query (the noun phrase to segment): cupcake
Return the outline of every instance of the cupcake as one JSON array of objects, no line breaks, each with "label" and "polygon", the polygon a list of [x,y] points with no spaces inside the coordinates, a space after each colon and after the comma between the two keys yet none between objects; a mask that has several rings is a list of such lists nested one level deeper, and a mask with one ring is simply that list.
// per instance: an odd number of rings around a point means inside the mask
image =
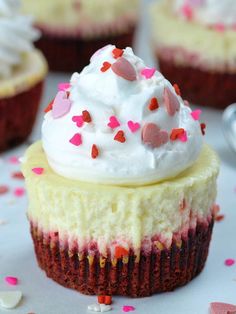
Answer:
[{"label": "cupcake", "polygon": [[42,50],[47,58],[51,70],[56,71],[74,71],[74,69],[80,70],[88,64],[90,56],[101,47],[106,45],[111,42],[122,48],[132,45],[134,34],[138,20],[139,8],[139,0],[111,0],[107,1],[95,0],[49,0],[34,1],[30,0],[23,0],[24,5],[23,10],[27,13],[33,14],[36,19],[36,26],[42,31],[42,37],[37,43],[37,47]]},{"label": "cupcake", "polygon": [[26,139],[31,132],[36,116],[37,111],[41,97],[43,85],[43,81],[47,71],[46,61],[40,52],[34,48],[32,42],[39,37],[39,32],[31,27],[32,20],[29,17],[18,15],[19,5],[18,1],[12,0],[0,0],[0,152],[22,142]]},{"label": "cupcake", "polygon": [[75,289],[85,294],[111,295],[115,294],[134,297],[145,297],[157,292],[170,291],[185,284],[202,271],[206,260],[213,226],[215,209],[216,183],[219,167],[219,161],[213,150],[203,142],[198,110],[192,112],[168,81],[155,69],[146,67],[143,61],[136,56],[130,47],[123,50],[110,45],[100,50],[92,57],[89,65],[80,73],[74,73],[69,84],[62,84],[53,102],[47,107],[42,129],[42,140],[32,145],[26,152],[22,168],[26,181],[29,198],[28,217],[38,263],[48,276],[64,286]]},{"label": "cupcake", "polygon": [[155,53],[159,61],[161,71],[171,82],[179,84],[181,87],[183,95],[193,103],[219,108],[223,108],[236,101],[236,50],[235,46],[236,38],[236,1],[232,0],[163,0],[152,5],[151,10],[151,16],[153,31],[153,41]]}]

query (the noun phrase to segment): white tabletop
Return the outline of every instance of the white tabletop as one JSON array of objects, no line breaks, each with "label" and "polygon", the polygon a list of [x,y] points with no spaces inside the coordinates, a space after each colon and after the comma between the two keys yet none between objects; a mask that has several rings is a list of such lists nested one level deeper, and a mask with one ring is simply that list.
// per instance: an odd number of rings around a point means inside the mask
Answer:
[{"label": "white tabletop", "polygon": [[[117,314],[122,312],[122,305],[132,305],[137,309],[132,313],[159,314],[203,314],[208,313],[209,303],[213,301],[218,301],[236,304],[236,264],[230,267],[224,265],[225,259],[232,258],[236,260],[236,156],[228,147],[223,135],[221,126],[222,112],[211,109],[203,109],[202,119],[207,125],[207,133],[205,139],[218,153],[222,161],[220,174],[218,182],[218,193],[217,202],[221,207],[221,211],[225,216],[224,220],[215,224],[209,257],[205,269],[199,276],[186,286],[175,291],[142,299],[132,299],[121,297],[114,297],[113,309],[111,313]],[[29,225],[26,218],[25,212],[27,205],[27,199],[26,194],[20,197],[14,195],[15,189],[24,186],[24,180],[12,178],[12,173],[19,170],[19,164],[14,164],[8,160],[13,156],[22,156],[27,144],[0,155],[0,185],[6,185],[10,187],[10,192],[0,196],[0,291],[20,289],[23,293],[24,298],[18,307],[10,312],[20,314],[26,314],[30,312],[37,314],[80,314],[87,313],[87,305],[96,302],[96,297],[88,297],[62,287],[46,277],[37,265],[29,232]],[[68,81],[70,75],[58,74],[50,74],[46,83],[46,89],[39,115],[30,142],[40,138],[40,128],[43,114],[43,109],[56,93],[58,83]],[[154,64],[149,47],[147,35],[142,29],[139,34],[136,51],[150,66]],[[8,286],[3,279],[7,276],[15,276],[19,278],[19,283],[17,287]],[[0,313],[6,313],[10,311],[0,309]],[[6,224],[1,224],[2,219]]]}]

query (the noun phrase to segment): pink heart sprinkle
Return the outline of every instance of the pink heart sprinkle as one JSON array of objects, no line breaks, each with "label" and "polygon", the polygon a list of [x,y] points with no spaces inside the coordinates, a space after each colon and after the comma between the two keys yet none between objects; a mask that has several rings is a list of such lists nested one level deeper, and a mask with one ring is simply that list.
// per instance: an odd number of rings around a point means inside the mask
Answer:
[{"label": "pink heart sprinkle", "polygon": [[77,133],[69,140],[70,143],[76,146],[80,146],[82,143],[82,138],[81,134]]},{"label": "pink heart sprinkle", "polygon": [[235,305],[219,302],[212,302],[210,305],[210,314],[235,314],[236,312],[236,307]]},{"label": "pink heart sprinkle", "polygon": [[8,159],[9,163],[14,164],[19,164],[19,158],[15,156],[12,156]]},{"label": "pink heart sprinkle", "polygon": [[191,20],[193,17],[193,11],[190,5],[186,3],[187,4],[185,4],[181,7],[181,11],[183,15],[186,19]]},{"label": "pink heart sprinkle", "polygon": [[141,75],[142,75],[147,79],[153,78],[152,77],[154,74],[156,70],[155,68],[146,68],[141,71]]},{"label": "pink heart sprinkle", "polygon": [[185,132],[178,137],[181,142],[187,142],[188,139],[186,131],[183,131]]},{"label": "pink heart sprinkle", "polygon": [[225,31],[225,25],[221,23],[217,23],[219,24],[215,24],[214,27],[214,28],[216,31],[221,33]]},{"label": "pink heart sprinkle", "polygon": [[14,286],[18,284],[18,278],[9,276],[5,277],[5,280],[8,284],[13,285],[14,285]]},{"label": "pink heart sprinkle", "polygon": [[81,115],[79,116],[73,116],[72,119],[73,122],[76,122],[77,127],[82,127],[84,123],[83,118],[83,116]]},{"label": "pink heart sprinkle", "polygon": [[114,129],[120,126],[120,124],[118,120],[115,116],[112,116],[109,118],[110,122],[106,125],[112,129]]},{"label": "pink heart sprinkle", "polygon": [[25,193],[25,189],[23,188],[15,188],[13,192],[16,197],[20,197],[24,196]]},{"label": "pink heart sprinkle", "polygon": [[178,111],[180,107],[179,101],[176,95],[177,94],[172,93],[172,91],[167,87],[165,87],[164,91],[164,95],[163,95],[165,106],[167,111],[170,116],[174,116],[177,110]]},{"label": "pink heart sprinkle", "polygon": [[125,312],[135,311],[135,307],[128,305],[124,305],[122,309],[124,313]]},{"label": "pink heart sprinkle", "polygon": [[202,112],[200,109],[198,109],[196,110],[191,112],[191,116],[192,116],[194,120],[198,121],[200,118],[200,116]]},{"label": "pink heart sprinkle", "polygon": [[136,123],[132,121],[128,121],[128,123],[127,123],[129,128],[133,134],[135,132],[140,128],[140,125],[137,121]]},{"label": "pink heart sprinkle", "polygon": [[128,60],[123,57],[119,57],[116,62],[112,64],[111,68],[114,73],[119,76],[129,81],[135,81],[136,79],[136,72],[133,66]]},{"label": "pink heart sprinkle", "polygon": [[71,103],[70,99],[67,98],[67,93],[63,91],[59,91],[56,96],[53,103],[52,114],[53,118],[55,119],[59,118],[63,116],[69,112],[71,108]]},{"label": "pink heart sprinkle", "polygon": [[65,91],[69,89],[71,85],[69,84],[71,83],[59,83],[58,86],[58,90],[61,91]]},{"label": "pink heart sprinkle", "polygon": [[235,264],[235,260],[233,259],[226,259],[224,263],[226,266],[231,266]]},{"label": "pink heart sprinkle", "polygon": [[38,167],[34,168],[32,168],[32,172],[33,172],[37,175],[42,175],[44,171],[44,168]]}]

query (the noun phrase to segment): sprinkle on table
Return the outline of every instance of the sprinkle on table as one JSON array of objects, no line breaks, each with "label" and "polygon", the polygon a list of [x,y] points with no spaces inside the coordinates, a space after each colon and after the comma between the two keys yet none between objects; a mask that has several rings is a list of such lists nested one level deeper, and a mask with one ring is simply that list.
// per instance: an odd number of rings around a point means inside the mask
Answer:
[{"label": "sprinkle on table", "polygon": [[17,277],[7,276],[6,278],[5,276],[5,281],[10,285],[14,286],[18,284],[18,278]]},{"label": "sprinkle on table", "polygon": [[14,164],[19,164],[19,158],[16,156],[11,156],[8,160],[9,163]]},{"label": "sprinkle on table", "polygon": [[230,259],[226,259],[224,262],[225,265],[228,266],[233,266],[235,263],[235,259],[229,258]]},{"label": "sprinkle on table", "polygon": [[128,312],[135,311],[135,307],[133,306],[128,305],[124,305],[122,308],[123,313],[124,312]]},{"label": "sprinkle on table", "polygon": [[9,187],[5,185],[0,185],[0,195],[3,195],[9,192]]},{"label": "sprinkle on table", "polygon": [[24,176],[22,172],[20,171],[16,171],[18,172],[13,172],[11,175],[11,176],[13,179],[17,179],[24,180]]},{"label": "sprinkle on table", "polygon": [[17,187],[19,188],[15,188],[13,192],[16,197],[21,197],[25,195],[25,189],[22,187]]}]

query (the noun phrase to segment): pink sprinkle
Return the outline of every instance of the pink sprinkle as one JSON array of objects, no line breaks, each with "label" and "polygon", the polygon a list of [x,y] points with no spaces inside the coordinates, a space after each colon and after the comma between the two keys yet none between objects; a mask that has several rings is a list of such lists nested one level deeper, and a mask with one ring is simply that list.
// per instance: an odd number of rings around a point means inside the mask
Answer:
[{"label": "pink sprinkle", "polygon": [[79,116],[74,116],[72,117],[72,121],[76,123],[77,127],[82,127],[84,123],[83,118],[83,116],[81,115]]},{"label": "pink sprinkle", "polygon": [[202,112],[200,109],[198,109],[196,110],[191,112],[191,116],[192,116],[194,120],[198,121],[200,118],[200,116]]},{"label": "pink sprinkle", "polygon": [[9,163],[14,164],[19,164],[19,158],[15,156],[12,156],[8,159]]},{"label": "pink sprinkle", "polygon": [[235,260],[233,259],[226,259],[224,263],[226,266],[231,266],[235,264]]},{"label": "pink sprinkle", "polygon": [[58,86],[58,90],[61,91],[65,91],[69,89],[71,85],[69,84],[71,83],[59,83]]},{"label": "pink sprinkle", "polygon": [[112,129],[114,129],[120,126],[120,124],[118,120],[115,116],[112,116],[109,118],[110,122],[106,125]]},{"label": "pink sprinkle", "polygon": [[193,13],[192,9],[190,5],[186,3],[186,4],[183,5],[181,9],[182,14],[184,15],[186,19],[191,20],[193,17]]},{"label": "pink sprinkle", "polygon": [[9,187],[5,185],[1,185],[3,186],[0,186],[0,195],[2,195],[8,193],[9,189]]},{"label": "pink sprinkle", "polygon": [[129,128],[133,134],[135,132],[140,128],[140,125],[137,121],[136,123],[132,121],[128,121],[128,123],[127,123]]},{"label": "pink sprinkle", "polygon": [[77,133],[69,140],[70,143],[76,146],[80,146],[82,143],[82,139],[81,134]]},{"label": "pink sprinkle", "polygon": [[181,142],[187,142],[188,139],[186,131],[183,131],[185,132],[178,137]]},{"label": "pink sprinkle", "polygon": [[217,23],[219,24],[215,24],[214,27],[214,28],[216,31],[221,33],[225,31],[225,25],[221,23]]},{"label": "pink sprinkle", "polygon": [[147,79],[153,78],[152,77],[154,74],[156,70],[155,68],[146,68],[141,71],[141,75],[142,75]]},{"label": "pink sprinkle", "polygon": [[15,188],[13,193],[15,193],[13,194],[17,197],[22,197],[25,193],[25,189],[23,188]]},{"label": "pink sprinkle", "polygon": [[136,310],[135,309],[135,307],[129,305],[125,305],[125,307],[124,305],[122,309],[123,311],[124,312],[128,312]]},{"label": "pink sprinkle", "polygon": [[32,172],[33,172],[37,175],[42,175],[44,171],[44,168],[38,167],[34,168],[32,168]]},{"label": "pink sprinkle", "polygon": [[14,286],[18,284],[18,278],[9,276],[5,277],[5,280],[8,284],[13,285],[14,285]]}]

